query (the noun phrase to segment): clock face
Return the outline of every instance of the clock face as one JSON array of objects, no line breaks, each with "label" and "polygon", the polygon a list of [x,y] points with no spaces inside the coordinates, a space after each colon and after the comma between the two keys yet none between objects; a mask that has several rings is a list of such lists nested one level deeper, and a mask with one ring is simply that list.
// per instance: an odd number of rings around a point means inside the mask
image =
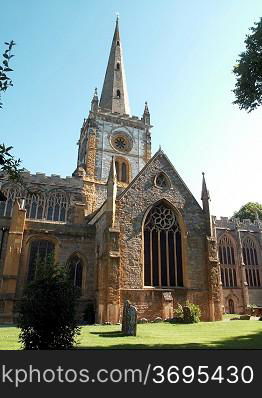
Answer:
[{"label": "clock face", "polygon": [[131,150],[132,146],[132,142],[125,134],[121,133],[116,133],[118,134],[114,134],[111,138],[111,144],[115,150],[122,152],[128,152]]}]

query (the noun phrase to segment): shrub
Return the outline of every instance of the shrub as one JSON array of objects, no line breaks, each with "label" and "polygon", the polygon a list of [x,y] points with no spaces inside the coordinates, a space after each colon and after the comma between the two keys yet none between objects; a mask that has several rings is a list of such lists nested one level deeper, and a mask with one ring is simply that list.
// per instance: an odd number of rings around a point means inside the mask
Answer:
[{"label": "shrub", "polygon": [[187,301],[185,306],[183,308],[183,315],[184,313],[183,319],[184,323],[196,323],[200,322],[201,311],[199,306],[188,301]]},{"label": "shrub", "polygon": [[187,301],[185,305],[182,306],[182,305],[178,303],[178,305],[175,311],[175,317],[170,321],[173,323],[196,323],[200,321],[201,312],[199,306],[188,301]]},{"label": "shrub", "polygon": [[177,306],[177,307],[174,312],[175,312],[175,318],[179,318],[183,319],[183,307],[182,305],[178,303]]},{"label": "shrub", "polygon": [[75,312],[76,300],[79,294],[69,278],[68,272],[65,267],[55,265],[53,259],[49,258],[46,262],[37,264],[37,268],[35,280],[29,283],[26,287],[20,304],[18,308],[19,313],[17,326],[22,329],[19,335],[19,340],[22,344],[23,348],[27,350],[40,349],[69,349],[74,346],[76,337],[80,333],[80,329],[77,325],[75,318]]}]

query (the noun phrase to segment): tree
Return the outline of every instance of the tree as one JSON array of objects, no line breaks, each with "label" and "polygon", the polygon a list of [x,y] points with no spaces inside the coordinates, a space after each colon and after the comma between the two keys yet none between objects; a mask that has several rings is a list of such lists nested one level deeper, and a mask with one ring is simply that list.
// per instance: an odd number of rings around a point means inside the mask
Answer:
[{"label": "tree", "polygon": [[79,291],[74,286],[65,267],[54,264],[53,258],[49,258],[45,261],[36,263],[36,276],[34,281],[28,283],[24,291],[24,294],[18,309],[19,314],[18,319],[18,325],[21,329],[19,336],[19,340],[22,344],[24,349],[28,350],[39,349],[72,349],[76,341],[76,337],[80,334],[80,329],[77,325],[75,317],[76,300],[79,296]]},{"label": "tree", "polygon": [[[21,172],[24,169],[20,169],[21,161],[20,159],[16,160],[13,155],[10,154],[10,150],[14,148],[11,146],[7,147],[3,144],[0,144],[0,172],[7,173],[8,177],[12,180],[17,182],[21,182]],[[2,67],[0,64],[0,108],[2,108],[3,104],[1,101],[1,92],[5,92],[9,87],[13,85],[11,78],[6,75],[14,70],[9,67],[9,61],[14,55],[10,54],[15,43],[12,39],[10,42],[5,42],[5,45],[9,47],[4,51],[3,56]],[[0,191],[0,199],[3,200],[4,198]]]},{"label": "tree", "polygon": [[233,91],[236,98],[233,103],[238,105],[240,109],[243,109],[250,112],[262,104],[262,17],[259,22],[255,23],[255,26],[250,28],[251,34],[247,35],[245,40],[246,50],[239,55],[239,59],[237,61],[237,65],[232,69],[236,77],[235,89]]},{"label": "tree", "polygon": [[9,42],[5,42],[5,45],[9,47],[4,51],[3,56],[2,67],[0,64],[0,107],[1,109],[3,104],[1,101],[1,92],[2,92],[6,91],[9,87],[13,85],[12,81],[10,77],[8,77],[7,72],[11,72],[14,70],[9,67],[9,61],[14,55],[11,54],[12,49],[15,44],[13,40]]},{"label": "tree", "polygon": [[7,174],[10,180],[17,182],[21,182],[21,173],[23,170],[23,168],[20,168],[21,163],[20,159],[16,160],[13,155],[10,154],[10,151],[14,148],[11,146],[6,148],[4,144],[0,144],[0,172],[8,173]]},{"label": "tree", "polygon": [[242,221],[244,219],[249,219],[252,221],[253,221],[258,217],[261,221],[262,219],[262,204],[260,204],[256,202],[248,202],[240,208],[240,210],[236,212],[234,212],[233,216],[234,218],[238,218]]}]

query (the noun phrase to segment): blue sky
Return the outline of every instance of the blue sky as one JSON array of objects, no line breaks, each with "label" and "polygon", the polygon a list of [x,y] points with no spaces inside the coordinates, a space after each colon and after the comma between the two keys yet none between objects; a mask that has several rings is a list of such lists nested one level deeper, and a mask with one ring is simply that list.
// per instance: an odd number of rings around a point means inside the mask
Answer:
[{"label": "blue sky", "polygon": [[87,117],[95,86],[101,91],[113,33],[116,13],[120,13],[120,28],[132,115],[141,116],[146,99],[151,112],[153,153],[161,146],[195,197],[200,203],[202,171],[206,171],[206,178],[211,197],[212,214],[218,216],[229,216],[242,205],[249,201],[262,202],[261,165],[261,144],[262,108],[248,114],[232,105],[234,82],[232,70],[240,52],[244,50],[244,40],[250,26],[262,16],[262,0],[191,0],[185,1],[171,0],[95,1],[87,0],[47,0],[43,1],[11,0],[5,3],[5,18],[1,19],[0,34],[0,46],[4,50],[4,42],[12,39],[17,43],[12,61],[14,87],[9,89],[3,96],[4,108],[0,112],[0,141],[14,146],[14,154],[23,160],[23,166],[32,172],[43,172],[49,174],[71,175],[76,166],[78,137],[83,118]]}]

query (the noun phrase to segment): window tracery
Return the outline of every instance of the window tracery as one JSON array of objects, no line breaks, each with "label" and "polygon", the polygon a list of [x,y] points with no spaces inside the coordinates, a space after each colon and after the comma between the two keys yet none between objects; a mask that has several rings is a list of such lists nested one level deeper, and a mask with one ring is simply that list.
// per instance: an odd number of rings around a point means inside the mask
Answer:
[{"label": "window tracery", "polygon": [[168,287],[183,286],[182,257],[182,253],[181,234],[178,222],[174,211],[164,203],[161,203],[154,206],[147,215],[144,226],[144,283],[146,286],[163,287]]},{"label": "window tracery", "polygon": [[170,184],[167,177],[164,173],[162,173],[162,172],[158,174],[155,179],[155,185],[160,188],[167,188],[171,185]]},{"label": "window tracery", "polygon": [[25,207],[27,212],[26,217],[28,219],[40,219],[44,220],[66,222],[69,205],[69,199],[67,195],[64,191],[58,190],[54,190],[50,192],[30,192],[25,190],[24,192],[19,188],[15,188],[11,186],[3,189],[3,191],[7,199],[6,201],[0,202],[0,216],[11,216],[14,203],[16,199],[21,200],[21,198],[25,198]]},{"label": "window tracery", "polygon": [[82,286],[82,281],[83,267],[83,263],[81,259],[78,255],[75,255],[71,257],[68,262],[69,272],[70,278],[73,283],[74,286],[80,288],[81,290]]},{"label": "window tracery", "polygon": [[248,237],[249,238],[244,239],[242,253],[243,251],[243,259],[245,266],[246,281],[247,281],[249,287],[260,287],[261,285],[261,272],[258,260],[257,248],[255,243],[254,240]]},{"label": "window tracery", "polygon": [[31,242],[30,249],[28,268],[28,278],[27,276],[28,281],[30,281],[34,280],[39,263],[45,263],[50,259],[51,259],[54,254],[55,247],[53,243],[54,242],[52,242],[48,240],[41,239],[37,240],[34,240]]},{"label": "window tracery", "polygon": [[228,236],[223,236],[218,243],[218,250],[221,272],[221,279],[223,287],[237,287],[237,278],[235,262],[235,253],[234,246],[230,237]]}]

